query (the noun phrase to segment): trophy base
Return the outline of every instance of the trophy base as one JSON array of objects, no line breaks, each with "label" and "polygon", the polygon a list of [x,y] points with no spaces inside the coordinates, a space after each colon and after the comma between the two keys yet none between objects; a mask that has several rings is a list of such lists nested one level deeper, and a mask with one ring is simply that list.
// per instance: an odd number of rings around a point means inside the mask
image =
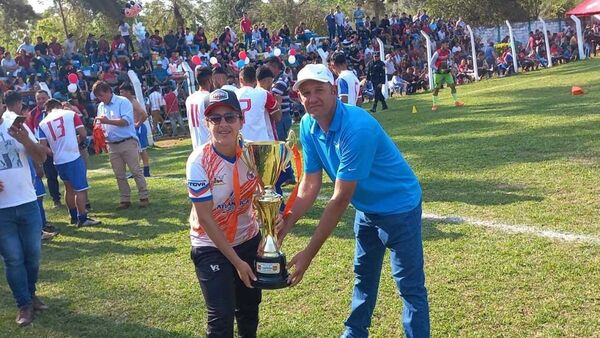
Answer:
[{"label": "trophy base", "polygon": [[276,257],[257,257],[255,263],[255,269],[257,280],[251,284],[256,288],[265,289],[281,289],[289,286],[287,280],[289,275],[286,268],[286,260],[285,255],[280,253],[280,255]]}]

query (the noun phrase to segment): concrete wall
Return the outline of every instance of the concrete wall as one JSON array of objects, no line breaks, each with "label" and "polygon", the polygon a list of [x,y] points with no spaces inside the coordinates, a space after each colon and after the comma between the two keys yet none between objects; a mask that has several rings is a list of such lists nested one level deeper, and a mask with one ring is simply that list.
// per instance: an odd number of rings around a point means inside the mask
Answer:
[{"label": "concrete wall", "polygon": [[[498,40],[498,26],[494,27],[472,27],[474,35],[480,37],[482,42],[498,42],[508,35],[508,27],[504,24],[499,26],[500,30],[500,36]],[[529,32],[537,29],[542,30],[542,25],[540,21],[531,21],[530,23],[526,22],[510,22],[513,29],[513,33],[516,41],[519,41],[525,44],[528,39]],[[550,20],[545,19],[547,29],[552,33],[564,31],[566,24],[564,20],[560,20],[560,26],[558,19]]]}]

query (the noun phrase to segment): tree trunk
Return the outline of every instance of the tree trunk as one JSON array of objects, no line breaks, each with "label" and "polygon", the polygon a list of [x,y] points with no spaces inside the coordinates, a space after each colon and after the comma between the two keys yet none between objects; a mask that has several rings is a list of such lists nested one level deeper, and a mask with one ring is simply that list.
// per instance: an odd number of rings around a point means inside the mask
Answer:
[{"label": "tree trunk", "polygon": [[64,13],[63,7],[62,0],[55,0],[55,4],[58,6],[60,15],[62,20],[63,26],[65,33],[65,40],[68,36],[68,31],[67,27],[66,20]]},{"label": "tree trunk", "polygon": [[173,6],[173,12],[175,21],[178,27],[186,28],[185,27],[185,21],[181,13],[180,6],[178,2],[178,0],[172,0]]},{"label": "tree trunk", "polygon": [[366,7],[370,9],[373,13],[376,18],[381,19],[385,13],[385,6],[383,0],[367,0],[366,5]]}]

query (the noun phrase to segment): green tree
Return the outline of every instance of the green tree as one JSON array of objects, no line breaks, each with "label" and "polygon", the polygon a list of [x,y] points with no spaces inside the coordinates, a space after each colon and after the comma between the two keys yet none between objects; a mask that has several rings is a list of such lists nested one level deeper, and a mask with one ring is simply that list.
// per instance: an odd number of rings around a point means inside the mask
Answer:
[{"label": "green tree", "polygon": [[186,27],[193,28],[199,24],[205,24],[204,10],[201,2],[177,0],[166,1],[158,0],[146,1],[144,7],[139,19],[143,22],[147,29],[159,29],[162,33],[171,29],[175,30],[178,27]]},{"label": "green tree", "polygon": [[427,8],[432,17],[454,18],[461,17],[467,22],[473,25],[493,25],[502,23],[506,20],[515,21],[522,21],[527,20],[527,14],[519,0],[505,0],[501,1],[491,0],[427,0]]},{"label": "green tree", "polygon": [[[352,13],[355,7],[355,3],[330,0],[306,0],[298,3],[291,0],[272,0],[267,3],[257,2],[253,8],[248,11],[253,22],[264,22],[271,29],[272,33],[276,32],[285,22],[292,31],[300,22],[304,22],[307,28],[315,32],[320,35],[327,35],[324,19],[331,9],[339,5],[342,12],[352,20]],[[237,29],[241,14],[236,21],[235,26]]]},{"label": "green tree", "polygon": [[[239,32],[239,22],[242,16],[243,12],[251,10],[256,4],[263,4],[259,1],[255,0],[219,0],[215,1],[210,1],[206,6],[206,14],[208,28],[209,32],[217,34],[223,31],[223,27],[228,26]],[[266,5],[271,5],[275,3],[288,3],[293,1],[272,1]],[[284,15],[288,6],[280,9],[279,15]],[[273,16],[272,19],[278,19],[278,16]]]}]

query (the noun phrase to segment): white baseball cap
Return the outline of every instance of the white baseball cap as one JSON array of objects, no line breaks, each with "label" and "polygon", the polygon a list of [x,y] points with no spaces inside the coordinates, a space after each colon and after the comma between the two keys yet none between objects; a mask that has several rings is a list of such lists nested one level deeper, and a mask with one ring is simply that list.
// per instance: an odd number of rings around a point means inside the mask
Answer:
[{"label": "white baseball cap", "polygon": [[329,69],[325,65],[321,64],[308,64],[300,70],[298,74],[298,78],[297,82],[293,85],[293,90],[297,91],[301,84],[307,81],[312,80],[330,84],[334,86],[334,79],[333,75]]}]

